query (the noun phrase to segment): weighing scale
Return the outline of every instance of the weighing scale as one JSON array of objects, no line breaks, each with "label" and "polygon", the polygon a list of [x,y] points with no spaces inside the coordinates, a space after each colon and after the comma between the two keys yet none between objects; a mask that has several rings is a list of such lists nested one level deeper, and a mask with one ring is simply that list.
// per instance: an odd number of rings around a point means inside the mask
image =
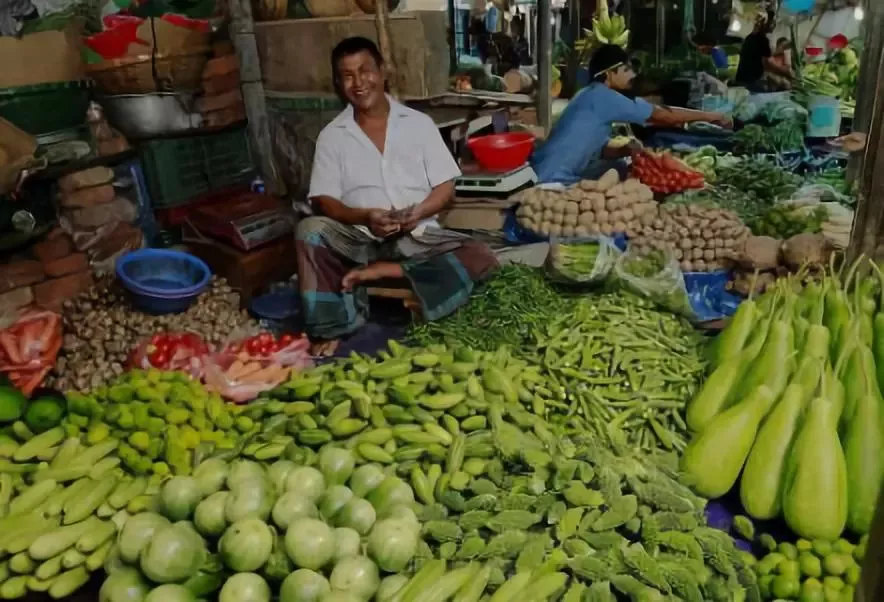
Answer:
[{"label": "weighing scale", "polygon": [[250,251],[259,246],[291,234],[294,230],[294,217],[289,209],[272,196],[252,193],[245,193],[219,202],[197,208],[189,214],[187,220],[195,229],[229,243],[244,251]]},{"label": "weighing scale", "polygon": [[455,180],[456,195],[460,197],[479,196],[497,196],[504,198],[520,190],[533,186],[537,181],[537,177],[531,166],[527,163],[522,166],[511,171],[505,172],[479,171],[475,173],[462,175]]}]

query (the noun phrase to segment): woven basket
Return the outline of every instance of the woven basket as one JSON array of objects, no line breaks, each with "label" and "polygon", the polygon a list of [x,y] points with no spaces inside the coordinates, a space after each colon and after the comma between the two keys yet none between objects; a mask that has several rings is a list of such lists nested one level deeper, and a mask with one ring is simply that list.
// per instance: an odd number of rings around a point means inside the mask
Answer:
[{"label": "woven basket", "polygon": [[105,94],[136,94],[199,89],[203,70],[208,59],[210,51],[209,47],[189,48],[186,53],[172,54],[142,55],[108,60],[86,66],[87,73],[92,77],[98,90]]}]

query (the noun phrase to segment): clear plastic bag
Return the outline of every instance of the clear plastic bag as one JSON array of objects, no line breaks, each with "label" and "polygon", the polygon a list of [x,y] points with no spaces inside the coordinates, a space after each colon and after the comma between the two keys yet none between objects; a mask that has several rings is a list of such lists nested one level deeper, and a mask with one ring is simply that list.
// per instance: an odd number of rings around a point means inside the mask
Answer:
[{"label": "clear plastic bag", "polygon": [[594,236],[571,238],[550,238],[550,249],[544,265],[547,275],[554,281],[567,284],[590,284],[604,281],[612,270],[620,252],[612,239],[601,235]]},{"label": "clear plastic bag", "polygon": [[278,337],[269,332],[256,329],[241,329],[228,339],[222,347],[223,352],[233,354],[246,359],[265,360],[270,361],[282,366],[294,368],[299,370],[313,365],[309,350],[310,346],[309,339],[303,335],[284,334]]},{"label": "clear plastic bag", "polygon": [[163,370],[184,372],[197,379],[202,376],[204,359],[209,353],[209,348],[202,338],[195,333],[183,332],[165,332],[155,334],[141,342],[131,351],[129,362],[130,367],[145,369],[155,368]]},{"label": "clear plastic bag", "polygon": [[62,344],[62,327],[61,316],[53,312],[26,310],[14,317],[8,316],[4,322],[8,325],[0,331],[0,371],[6,374],[10,379],[24,394],[29,395],[38,387],[55,364],[57,356]]},{"label": "clear plastic bag", "polygon": [[637,253],[634,248],[630,248],[618,257],[613,268],[613,275],[618,285],[635,294],[648,299],[664,309],[691,319],[695,318],[685,284],[684,277],[677,260],[671,251],[656,250],[644,255]]},{"label": "clear plastic bag", "polygon": [[284,366],[272,360],[251,358],[247,353],[218,352],[207,356],[204,363],[204,382],[209,389],[217,392],[226,399],[238,403],[242,403],[252,400],[262,392],[275,388],[287,380],[294,368],[288,366]]}]

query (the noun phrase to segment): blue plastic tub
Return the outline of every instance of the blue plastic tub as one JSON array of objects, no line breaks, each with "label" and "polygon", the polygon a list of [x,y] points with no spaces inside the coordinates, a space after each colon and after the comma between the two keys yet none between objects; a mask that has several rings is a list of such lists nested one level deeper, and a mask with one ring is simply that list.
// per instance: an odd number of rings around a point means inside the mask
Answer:
[{"label": "blue plastic tub", "polygon": [[144,312],[155,314],[176,313],[186,310],[204,290],[209,282],[212,273],[206,263],[194,256],[183,252],[161,249],[142,249],[122,255],[116,265],[116,274],[121,283],[131,294],[133,304]]}]

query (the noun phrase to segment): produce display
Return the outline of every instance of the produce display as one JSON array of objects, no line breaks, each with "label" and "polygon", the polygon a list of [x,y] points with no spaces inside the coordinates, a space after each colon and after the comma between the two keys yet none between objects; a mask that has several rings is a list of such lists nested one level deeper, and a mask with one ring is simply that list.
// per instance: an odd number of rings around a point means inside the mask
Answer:
[{"label": "produce display", "polygon": [[802,119],[784,119],[772,125],[749,124],[734,134],[734,143],[735,151],[739,154],[777,153],[799,150],[804,147],[804,141],[805,125]]},{"label": "produce display", "polygon": [[562,192],[537,188],[528,189],[513,196],[513,200],[520,203],[516,213],[518,221],[524,228],[545,235],[570,237],[597,234],[631,233],[644,223],[653,220],[657,207],[652,190],[633,178],[620,183],[619,173],[611,169],[598,180],[584,180]]},{"label": "produce display", "polygon": [[702,173],[706,182],[713,184],[717,181],[717,170],[721,167],[738,163],[741,160],[729,153],[720,153],[715,147],[709,146],[704,146],[682,157],[683,162],[690,168]]},{"label": "produce display", "polygon": [[704,187],[705,183],[703,173],[693,169],[675,157],[668,150],[658,153],[643,151],[633,156],[632,172],[642,183],[647,185],[654,193],[670,194],[684,191],[690,189],[699,189]]},{"label": "produce display", "polygon": [[805,210],[790,203],[778,203],[747,224],[754,235],[769,236],[780,239],[787,239],[798,234],[807,233],[815,234],[820,232],[823,226],[829,219],[828,210],[822,206],[809,207]]},{"label": "produce display", "polygon": [[784,279],[761,299],[744,301],[730,325],[715,342],[712,372],[688,408],[686,422],[695,434],[682,456],[681,469],[697,493],[710,498],[720,497],[738,485],[743,508],[752,518],[769,519],[781,516],[796,535],[809,539],[837,540],[846,531],[859,535],[868,534],[881,482],[882,468],[881,396],[878,367],[884,364],[880,349],[878,282],[874,277],[854,281],[858,268],[869,268],[861,260],[843,274],[834,272],[796,292],[792,282]]},{"label": "produce display", "polygon": [[652,250],[671,249],[684,272],[713,271],[729,267],[751,232],[733,212],[723,209],[702,207],[698,205],[667,205],[660,205],[658,218],[641,228],[630,242],[637,247],[638,253],[646,253]]},{"label": "produce display", "polygon": [[209,344],[221,344],[233,332],[254,323],[239,307],[239,296],[223,279],[213,278],[208,288],[188,310],[182,313],[153,316],[133,310],[126,302],[123,290],[111,282],[105,282],[73,300],[65,303],[63,315],[64,337],[60,355],[48,382],[59,389],[73,388],[81,391],[99,387],[123,373],[131,351],[138,343],[158,333],[193,333]]}]

